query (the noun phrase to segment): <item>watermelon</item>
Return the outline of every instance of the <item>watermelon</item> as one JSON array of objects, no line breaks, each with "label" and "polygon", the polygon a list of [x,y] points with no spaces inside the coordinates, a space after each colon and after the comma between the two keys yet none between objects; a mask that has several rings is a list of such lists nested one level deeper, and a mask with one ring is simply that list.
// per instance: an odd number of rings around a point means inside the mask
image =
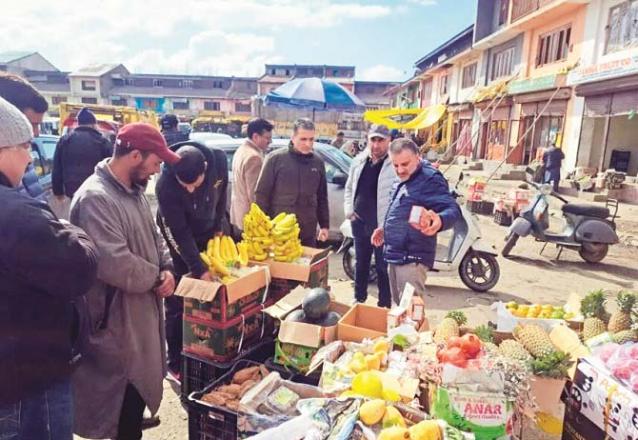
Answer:
[{"label": "watermelon", "polygon": [[323,319],[328,312],[331,300],[330,296],[327,290],[323,288],[318,287],[310,290],[308,292],[304,297],[302,303],[302,308],[308,318],[315,320]]},{"label": "watermelon", "polygon": [[285,319],[286,321],[295,322],[307,322],[307,319],[305,314],[303,310],[299,309],[300,310],[295,310],[289,313]]},{"label": "watermelon", "polygon": [[323,326],[324,327],[328,327],[336,325],[341,317],[337,312],[333,311],[329,311],[324,317],[324,318],[317,321],[317,325]]}]

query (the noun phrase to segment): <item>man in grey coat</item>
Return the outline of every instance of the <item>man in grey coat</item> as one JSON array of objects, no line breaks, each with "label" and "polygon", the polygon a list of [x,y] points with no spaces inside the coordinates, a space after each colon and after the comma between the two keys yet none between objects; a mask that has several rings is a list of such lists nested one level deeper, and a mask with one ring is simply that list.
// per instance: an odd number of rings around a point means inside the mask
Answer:
[{"label": "man in grey coat", "polygon": [[93,438],[141,439],[142,419],[145,406],[153,413],[158,411],[162,397],[162,381],[166,374],[166,361],[163,298],[172,295],[175,287],[172,262],[166,245],[158,231],[144,191],[149,178],[159,171],[162,160],[174,164],[180,157],[168,149],[166,142],[158,130],[149,124],[133,123],[124,126],[118,133],[112,158],[100,162],[96,167],[95,173],[86,180],[74,195],[71,207],[71,222],[83,228],[96,244],[99,252],[98,280],[86,296],[90,329],[84,352],[84,360],[73,376],[74,396],[76,400],[75,432],[82,437]]},{"label": "man in grey coat", "polygon": [[397,179],[392,163],[388,156],[388,150],[390,142],[390,133],[385,125],[373,125],[368,134],[368,147],[353,159],[345,189],[344,200],[344,211],[347,219],[351,221],[356,256],[355,279],[355,301],[365,302],[367,298],[367,289],[372,256],[374,252],[379,294],[378,303],[380,307],[391,307],[391,300],[387,267],[383,257],[383,249],[372,246],[371,239],[372,233],[378,226],[383,224],[390,200],[392,187]]}]

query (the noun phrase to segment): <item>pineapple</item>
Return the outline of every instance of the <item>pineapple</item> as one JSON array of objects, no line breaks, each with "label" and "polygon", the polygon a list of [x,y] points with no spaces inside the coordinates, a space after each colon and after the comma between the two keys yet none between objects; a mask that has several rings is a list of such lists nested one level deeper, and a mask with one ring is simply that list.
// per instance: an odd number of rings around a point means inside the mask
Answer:
[{"label": "pineapple", "polygon": [[583,339],[586,341],[600,334],[604,333],[607,329],[605,321],[608,315],[604,307],[605,298],[604,297],[604,291],[601,289],[589,293],[581,302],[581,312],[585,318],[583,325]]},{"label": "pineapple", "polygon": [[499,347],[500,354],[507,358],[512,359],[523,361],[530,361],[532,357],[522,344],[514,340],[504,340]]},{"label": "pineapple", "polygon": [[499,354],[499,349],[497,345],[492,342],[483,342],[483,347],[486,353],[495,354]]},{"label": "pineapple", "polygon": [[450,311],[437,327],[434,336],[434,341],[437,343],[445,343],[450,337],[459,336],[460,332],[459,326],[463,325],[468,321],[464,313],[459,311]]},{"label": "pineapple", "polygon": [[556,349],[552,343],[547,332],[537,325],[533,324],[527,325],[519,325],[514,329],[513,334],[516,339],[533,357],[538,358],[544,357],[549,355],[556,351]]},{"label": "pineapple", "polygon": [[632,308],[636,302],[637,297],[634,293],[622,292],[622,291],[618,293],[616,300],[619,309],[611,315],[608,325],[608,331],[612,333],[617,333],[625,330],[629,330],[632,324],[631,313]]},{"label": "pineapple", "polygon": [[613,334],[612,337],[613,342],[620,344],[623,344],[627,342],[634,342],[638,341],[638,333],[633,330],[623,330]]},{"label": "pineapple", "polygon": [[486,325],[479,325],[481,326],[477,326],[474,330],[474,334],[476,334],[482,342],[487,343],[493,343],[494,341],[494,330],[490,327]]}]

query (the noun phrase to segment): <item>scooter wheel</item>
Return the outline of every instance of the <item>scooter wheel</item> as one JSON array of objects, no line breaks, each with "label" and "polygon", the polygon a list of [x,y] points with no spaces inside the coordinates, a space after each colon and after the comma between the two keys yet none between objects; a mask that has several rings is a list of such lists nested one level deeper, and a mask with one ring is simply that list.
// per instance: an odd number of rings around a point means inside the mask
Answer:
[{"label": "scooter wheel", "polygon": [[493,288],[497,283],[500,277],[500,268],[497,260],[495,256],[487,253],[470,250],[463,258],[459,267],[459,274],[464,284],[471,289],[478,292],[486,292]]},{"label": "scooter wheel", "polygon": [[591,263],[598,263],[604,259],[608,252],[609,244],[599,243],[584,243],[579,250],[579,254],[586,262]]},{"label": "scooter wheel", "polygon": [[[355,279],[356,255],[355,256],[354,246],[351,244],[344,248],[343,251],[342,264],[344,272],[350,279],[354,281]],[[373,255],[370,267],[369,279],[369,283],[373,283],[377,281],[377,277],[376,268]]]},{"label": "scooter wheel", "polygon": [[519,238],[518,234],[512,232],[506,239],[505,245],[504,245],[502,249],[501,254],[504,258],[509,256],[511,251],[515,246]]}]

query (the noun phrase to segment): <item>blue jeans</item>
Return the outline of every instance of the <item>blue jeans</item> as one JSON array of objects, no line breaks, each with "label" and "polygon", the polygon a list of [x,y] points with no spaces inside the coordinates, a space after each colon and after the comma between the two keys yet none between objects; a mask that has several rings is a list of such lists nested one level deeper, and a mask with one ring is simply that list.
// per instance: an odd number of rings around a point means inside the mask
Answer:
[{"label": "blue jeans", "polygon": [[372,254],[374,253],[378,287],[379,291],[378,302],[378,307],[385,307],[389,308],[391,305],[391,299],[387,266],[383,257],[383,247],[374,247],[371,243],[371,238],[374,228],[370,226],[360,219],[356,219],[351,222],[356,257],[355,274],[355,296],[356,300],[364,302],[367,298],[367,291]]},{"label": "blue jeans", "polygon": [[73,440],[73,404],[70,378],[67,378],[39,394],[23,399],[17,403],[0,405],[0,440]]}]

